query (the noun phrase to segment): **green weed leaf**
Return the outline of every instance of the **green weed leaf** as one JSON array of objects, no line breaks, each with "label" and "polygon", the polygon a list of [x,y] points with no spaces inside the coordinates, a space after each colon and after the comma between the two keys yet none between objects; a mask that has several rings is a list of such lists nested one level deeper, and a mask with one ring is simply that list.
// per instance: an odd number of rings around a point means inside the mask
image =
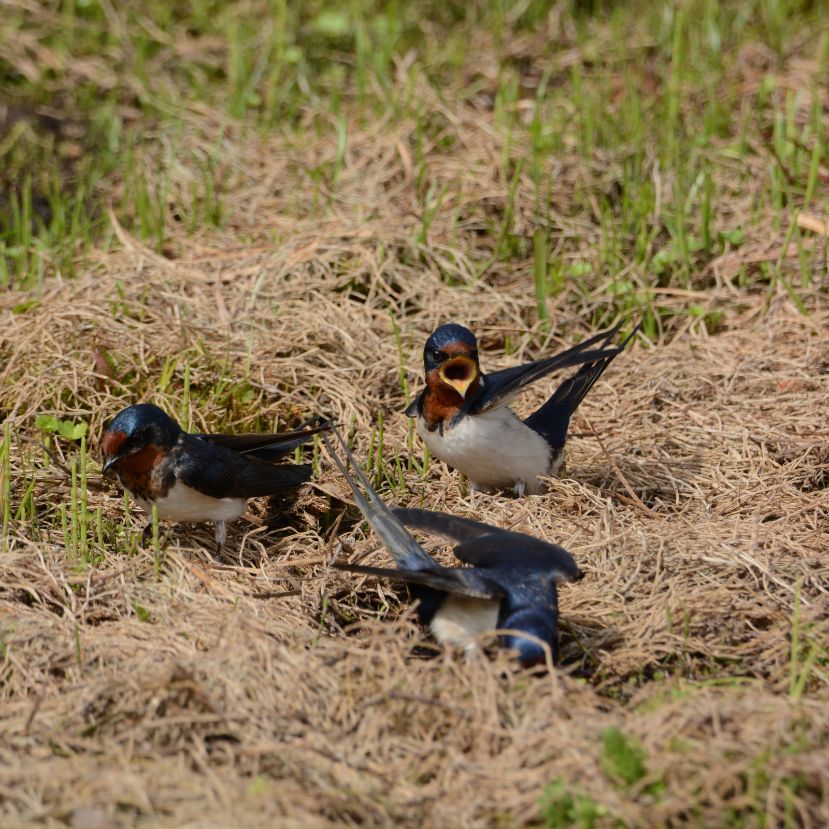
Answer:
[{"label": "green weed leaf", "polygon": [[540,813],[545,826],[551,829],[572,829],[576,827],[580,829],[593,829],[598,818],[607,814],[607,809],[587,796],[576,791],[572,791],[570,784],[562,780],[556,780],[545,788],[541,798],[540,807]]},{"label": "green weed leaf", "polygon": [[606,773],[617,781],[626,785],[632,785],[644,777],[647,771],[645,763],[645,753],[641,745],[633,741],[617,728],[612,727],[605,730],[602,734],[602,764]]},{"label": "green weed leaf", "polygon": [[35,420],[35,425],[38,430],[47,433],[54,433],[58,431],[60,423],[56,416],[48,415],[38,415]]},{"label": "green weed leaf", "polygon": [[68,440],[77,440],[84,436],[87,432],[87,424],[83,423],[76,423],[70,420],[61,421],[56,416],[50,415],[38,415],[35,420],[35,426],[40,431],[49,434],[57,434],[62,438]]},{"label": "green weed leaf", "polygon": [[58,428],[58,434],[63,438],[69,440],[78,440],[87,433],[87,424],[83,423],[75,423],[71,421],[60,421]]},{"label": "green weed leaf", "polygon": [[351,31],[351,24],[349,16],[346,12],[333,9],[323,11],[319,14],[311,21],[310,26],[311,30],[319,34],[331,37],[342,37],[348,35]]}]

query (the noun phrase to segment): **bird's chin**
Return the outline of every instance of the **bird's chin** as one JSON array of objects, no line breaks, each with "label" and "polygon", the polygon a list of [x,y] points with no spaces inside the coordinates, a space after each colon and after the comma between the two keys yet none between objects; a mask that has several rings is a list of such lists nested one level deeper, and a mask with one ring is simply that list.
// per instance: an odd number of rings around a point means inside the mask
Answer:
[{"label": "bird's chin", "polygon": [[133,452],[128,452],[122,454],[112,455],[106,458],[102,466],[102,472],[105,478],[116,480],[120,478],[119,472],[129,466],[131,459],[137,453]]},{"label": "bird's chin", "polygon": [[107,483],[122,487],[126,486],[117,468],[112,467],[103,474],[103,478]]}]

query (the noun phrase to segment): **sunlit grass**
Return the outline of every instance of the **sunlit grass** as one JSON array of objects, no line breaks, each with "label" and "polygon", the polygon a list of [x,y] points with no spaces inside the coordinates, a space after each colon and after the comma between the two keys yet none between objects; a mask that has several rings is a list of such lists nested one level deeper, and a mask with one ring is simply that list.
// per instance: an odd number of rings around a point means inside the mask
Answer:
[{"label": "sunlit grass", "polygon": [[[497,262],[533,257],[540,319],[545,320],[547,301],[565,289],[587,291],[634,263],[633,290],[615,291],[620,311],[634,306],[647,316],[659,313],[645,290],[646,284],[695,286],[705,265],[724,250],[722,239],[747,228],[721,225],[719,206],[728,201],[722,171],[765,146],[767,165],[760,182],[751,182],[757,210],[769,205],[772,224],[785,233],[793,209],[819,209],[826,201],[820,173],[828,151],[816,89],[810,101],[786,91],[771,68],[745,102],[735,61],[741,44],[759,41],[781,56],[793,34],[814,31],[808,45],[819,69],[828,69],[829,39],[815,27],[817,8],[802,2],[760,2],[750,15],[741,3],[615,4],[593,16],[584,2],[565,6],[538,63],[524,65],[511,56],[506,45],[547,25],[554,8],[550,2],[468,4],[465,8],[362,0],[344,8],[323,3],[290,4],[282,0],[244,5],[195,1],[174,10],[162,2],[118,4],[115,27],[97,4],[55,3],[40,15],[15,6],[0,24],[0,34],[34,30],[57,58],[53,71],[24,80],[0,60],[0,75],[14,105],[32,116],[16,122],[0,145],[8,196],[0,210],[0,283],[36,290],[53,274],[71,275],[78,253],[107,237],[106,206],[112,201],[127,230],[161,250],[172,223],[182,221],[189,232],[224,223],[220,145],[182,156],[180,140],[188,108],[195,103],[213,107],[256,130],[307,131],[302,119],[309,109],[332,114],[312,121],[314,132],[327,134],[337,150],[320,183],[335,191],[347,152],[349,119],[412,118],[424,145],[455,140],[413,90],[424,82],[442,96],[449,90],[461,100],[480,93],[482,81],[473,69],[480,49],[494,49],[498,74],[491,100],[502,147],[501,172],[508,194],[501,217],[491,224],[492,252],[476,263],[480,278]],[[588,168],[612,159],[602,186],[590,180],[564,215],[593,214],[602,231],[583,272],[570,269],[572,251],[551,249],[545,263],[537,231],[555,225],[560,202],[550,164],[576,153]],[[423,192],[422,222],[413,244],[428,245],[431,224],[447,202],[448,186],[431,177],[427,158],[416,146],[413,161]],[[516,200],[527,176],[535,191],[537,229],[516,232]],[[94,78],[76,77],[73,59],[95,57],[111,70],[103,99]],[[171,191],[170,166],[183,161],[191,171],[189,192]],[[46,123],[35,114],[61,88],[60,115]],[[563,49],[575,49],[574,58],[558,65]],[[78,125],[68,135],[61,117]]]}]

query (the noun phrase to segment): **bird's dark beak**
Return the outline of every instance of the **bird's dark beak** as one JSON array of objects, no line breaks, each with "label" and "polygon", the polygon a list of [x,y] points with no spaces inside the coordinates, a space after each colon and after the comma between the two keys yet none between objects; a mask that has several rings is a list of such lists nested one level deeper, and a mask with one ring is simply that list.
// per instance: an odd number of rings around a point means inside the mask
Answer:
[{"label": "bird's dark beak", "polygon": [[472,358],[465,355],[459,355],[446,361],[439,369],[439,375],[442,381],[457,391],[464,400],[470,385],[476,380],[478,374],[478,365]]},{"label": "bird's dark beak", "polygon": [[103,465],[102,469],[103,475],[107,475],[111,472],[112,468],[120,459],[120,455],[113,455],[106,458]]}]

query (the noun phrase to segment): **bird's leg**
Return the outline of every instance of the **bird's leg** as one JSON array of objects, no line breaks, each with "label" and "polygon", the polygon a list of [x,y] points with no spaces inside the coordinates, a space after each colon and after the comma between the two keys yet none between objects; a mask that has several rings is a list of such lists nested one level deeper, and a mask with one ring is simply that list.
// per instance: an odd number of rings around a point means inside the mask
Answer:
[{"label": "bird's leg", "polygon": [[216,545],[215,558],[220,561],[223,546],[226,540],[227,534],[226,524],[224,520],[215,522],[215,537]]},{"label": "bird's leg", "polygon": [[547,474],[552,477],[563,477],[565,473],[565,463],[564,448],[557,448],[553,450],[550,463]]},{"label": "bird's leg", "polygon": [[472,638],[463,645],[463,651],[465,662],[468,664],[472,664],[481,658],[483,651],[479,643],[473,638]]},{"label": "bird's leg", "polygon": [[142,532],[141,541],[141,545],[145,548],[149,547],[152,541],[153,531],[153,522],[152,520],[147,524]]},{"label": "bird's leg", "polygon": [[526,488],[526,484],[524,480],[519,480],[514,484],[513,489],[514,492],[517,497],[523,497]]}]

